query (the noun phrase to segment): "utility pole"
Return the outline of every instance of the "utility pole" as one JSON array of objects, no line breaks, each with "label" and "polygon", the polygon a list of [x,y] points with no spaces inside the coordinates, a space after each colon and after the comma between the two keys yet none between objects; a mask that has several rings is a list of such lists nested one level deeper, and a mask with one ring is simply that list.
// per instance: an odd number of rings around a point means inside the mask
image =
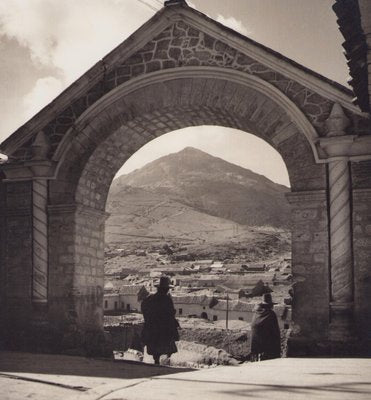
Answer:
[{"label": "utility pole", "polygon": [[226,329],[227,341],[227,345],[228,353],[230,353],[230,342],[228,326],[229,312],[229,295],[227,291],[226,302],[227,300],[226,306],[227,304],[226,311]]},{"label": "utility pole", "polygon": [[228,325],[229,309],[229,296],[227,292],[226,301],[227,301],[226,306],[227,304],[226,311],[226,330],[228,330]]}]

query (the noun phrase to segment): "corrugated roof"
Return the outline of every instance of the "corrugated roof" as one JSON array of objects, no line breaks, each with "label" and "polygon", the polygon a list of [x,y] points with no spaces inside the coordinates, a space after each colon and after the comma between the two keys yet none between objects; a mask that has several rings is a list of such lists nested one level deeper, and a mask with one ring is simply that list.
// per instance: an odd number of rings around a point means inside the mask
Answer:
[{"label": "corrugated roof", "polygon": [[336,2],[332,7],[338,18],[337,22],[340,30],[345,40],[342,45],[344,48],[351,79],[348,83],[352,86],[356,98],[352,101],[358,105],[364,113],[370,111],[368,88],[367,44],[366,39],[361,23],[361,17],[358,0],[336,0]]}]

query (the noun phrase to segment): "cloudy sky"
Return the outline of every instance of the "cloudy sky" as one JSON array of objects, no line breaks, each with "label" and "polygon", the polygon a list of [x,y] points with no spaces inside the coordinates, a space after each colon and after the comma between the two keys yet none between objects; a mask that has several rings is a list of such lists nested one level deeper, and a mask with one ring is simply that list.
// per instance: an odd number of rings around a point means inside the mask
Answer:
[{"label": "cloudy sky", "polygon": [[[162,6],[163,1],[157,0],[0,0],[0,143],[48,103],[89,68],[143,24]],[[275,50],[317,72],[344,85],[348,76],[346,64],[341,45],[343,39],[337,28],[336,17],[331,8],[333,0],[193,0],[187,3],[224,24]],[[186,146],[193,146],[267,176],[272,180],[288,185],[287,173],[281,158],[264,142],[243,132],[214,127],[199,127],[168,134],[146,145],[126,163],[122,171],[126,173],[162,155],[179,150]]]}]

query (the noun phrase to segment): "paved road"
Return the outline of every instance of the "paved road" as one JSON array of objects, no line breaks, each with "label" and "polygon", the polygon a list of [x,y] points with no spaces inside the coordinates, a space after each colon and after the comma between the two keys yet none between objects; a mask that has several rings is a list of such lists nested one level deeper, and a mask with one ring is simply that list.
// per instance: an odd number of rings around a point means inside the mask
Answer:
[{"label": "paved road", "polygon": [[280,359],[255,363],[248,363],[235,367],[220,367],[195,371],[127,362],[117,362],[76,357],[8,352],[0,352],[0,400],[7,400],[67,400],[160,400],[177,399],[228,400],[246,398],[276,400],[274,399],[295,400],[327,399],[346,400],[371,399],[371,359]]}]

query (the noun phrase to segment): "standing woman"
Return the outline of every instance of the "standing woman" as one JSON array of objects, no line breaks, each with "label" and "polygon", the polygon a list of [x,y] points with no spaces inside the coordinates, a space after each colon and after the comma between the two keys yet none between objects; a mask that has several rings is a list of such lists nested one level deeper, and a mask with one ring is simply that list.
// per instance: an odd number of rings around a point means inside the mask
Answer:
[{"label": "standing woman", "polygon": [[165,354],[169,357],[174,353],[178,351],[175,342],[179,340],[178,329],[179,325],[175,317],[176,312],[171,298],[168,293],[171,286],[169,277],[161,277],[158,285],[156,285],[157,289],[157,293],[149,296],[143,300],[141,307],[144,319],[144,325],[142,333],[142,341],[147,347],[147,353],[153,356],[155,364],[159,364],[160,355]]},{"label": "standing woman", "polygon": [[280,331],[276,315],[273,309],[273,305],[278,303],[273,303],[270,292],[263,295],[263,301],[260,303],[255,311],[251,326],[251,361],[256,361],[272,359],[280,357],[281,348]]}]

